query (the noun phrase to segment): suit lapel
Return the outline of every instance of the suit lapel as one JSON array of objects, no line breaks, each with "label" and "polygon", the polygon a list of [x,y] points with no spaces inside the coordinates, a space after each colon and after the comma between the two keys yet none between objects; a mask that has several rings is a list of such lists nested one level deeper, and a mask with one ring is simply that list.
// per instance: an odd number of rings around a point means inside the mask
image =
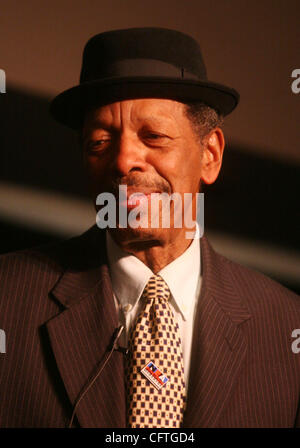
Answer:
[{"label": "suit lapel", "polygon": [[[106,257],[104,232],[95,227],[84,235],[72,241],[69,247],[63,249],[64,254],[68,255],[66,262],[69,266],[51,292],[51,296],[63,305],[65,310],[46,324],[53,352],[70,401],[73,405],[81,390],[104,358],[111,344],[113,335],[118,323]],[[195,320],[190,371],[189,392],[183,427],[216,427],[225,408],[246,355],[247,345],[241,329],[242,323],[252,317],[235,293],[227,261],[213,251],[206,239],[201,238],[201,249],[203,276],[201,291]],[[121,353],[115,351],[99,377],[81,401],[75,414],[81,427],[125,427],[126,423],[125,418],[126,414],[123,357]]]},{"label": "suit lapel", "polygon": [[[71,245],[73,254],[69,254],[72,260],[72,267],[67,269],[50,294],[64,306],[64,311],[47,323],[47,329],[57,365],[70,400],[73,406],[76,399],[88,380],[97,370],[105,358],[111,345],[114,332],[118,325],[118,321],[114,303],[109,273],[105,258],[101,253],[105,252],[105,240],[103,236],[104,232],[97,231],[101,236],[100,240],[94,229]],[[109,361],[98,378],[80,402],[76,411],[76,416],[81,427],[120,427],[125,426],[125,396],[124,383],[123,356],[120,352],[114,351]],[[83,262],[75,267],[75,253],[78,264],[78,252],[84,260],[88,260],[88,266]]]},{"label": "suit lapel", "polygon": [[246,355],[247,345],[241,329],[241,324],[251,317],[249,313],[235,293],[227,264],[228,262],[214,252],[204,237],[201,241],[201,248],[203,275],[202,287],[197,309],[194,328],[192,353],[190,371],[189,390],[184,422],[184,427],[216,427],[233,389]]}]

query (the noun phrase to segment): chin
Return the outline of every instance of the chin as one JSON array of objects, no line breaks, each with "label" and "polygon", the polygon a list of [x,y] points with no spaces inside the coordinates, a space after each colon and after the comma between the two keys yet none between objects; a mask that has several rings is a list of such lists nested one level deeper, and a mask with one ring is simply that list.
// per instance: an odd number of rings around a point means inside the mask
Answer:
[{"label": "chin", "polygon": [[137,228],[135,229],[130,227],[124,228],[116,227],[118,228],[110,229],[110,233],[117,242],[131,244],[146,242],[150,242],[152,241],[155,246],[158,242],[164,239],[164,232],[169,229],[149,228]]}]

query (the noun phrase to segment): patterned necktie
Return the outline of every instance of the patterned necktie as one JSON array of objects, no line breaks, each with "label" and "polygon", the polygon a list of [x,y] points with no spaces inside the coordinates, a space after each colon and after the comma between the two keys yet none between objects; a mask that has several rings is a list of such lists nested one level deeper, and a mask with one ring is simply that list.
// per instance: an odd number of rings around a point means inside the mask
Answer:
[{"label": "patterned necktie", "polygon": [[174,322],[174,317],[169,305],[170,290],[162,278],[158,275],[153,275],[144,289],[142,299],[145,303],[145,307],[137,318],[136,326],[132,329],[129,339],[129,351],[126,368],[127,392],[127,419],[129,427],[168,428],[181,427],[185,405],[185,389],[183,363],[180,337],[178,324]]}]

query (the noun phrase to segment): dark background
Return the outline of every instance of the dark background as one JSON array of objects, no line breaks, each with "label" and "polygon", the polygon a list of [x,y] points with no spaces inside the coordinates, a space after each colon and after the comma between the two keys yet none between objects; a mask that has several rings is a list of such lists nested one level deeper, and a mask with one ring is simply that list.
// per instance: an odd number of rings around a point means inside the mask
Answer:
[{"label": "dark background", "polygon": [[2,35],[0,46],[0,68],[5,70],[7,79],[6,94],[0,94],[0,252],[15,250],[52,240],[64,238],[83,231],[94,222],[93,207],[87,197],[81,165],[81,156],[76,134],[53,121],[48,113],[49,100],[62,90],[76,84],[79,76],[82,49],[87,39],[93,34],[111,29],[139,26],[165,26],[187,32],[200,42],[206,61],[210,79],[236,88],[241,93],[241,102],[238,108],[225,122],[225,135],[227,139],[222,172],[216,183],[205,191],[205,228],[216,248],[229,257],[266,273],[296,291],[300,291],[299,194],[300,155],[299,151],[300,129],[299,124],[300,96],[291,92],[291,71],[300,67],[299,2],[243,1],[131,1],[29,1],[24,4],[13,0],[1,2],[0,28]]}]

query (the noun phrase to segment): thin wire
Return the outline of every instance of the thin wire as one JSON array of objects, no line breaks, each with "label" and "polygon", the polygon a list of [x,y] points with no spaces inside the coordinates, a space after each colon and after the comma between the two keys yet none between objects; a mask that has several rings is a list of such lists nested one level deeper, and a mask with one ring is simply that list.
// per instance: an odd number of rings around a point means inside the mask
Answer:
[{"label": "thin wire", "polygon": [[94,383],[101,373],[111,357],[113,352],[116,348],[116,345],[119,338],[124,328],[124,326],[120,326],[118,330],[118,332],[115,338],[114,339],[113,345],[110,351],[107,356],[107,357],[102,366],[90,383],[85,386],[86,388],[82,390],[77,399],[75,403],[73,411],[68,428],[71,428],[72,426],[76,411],[80,402]]}]

